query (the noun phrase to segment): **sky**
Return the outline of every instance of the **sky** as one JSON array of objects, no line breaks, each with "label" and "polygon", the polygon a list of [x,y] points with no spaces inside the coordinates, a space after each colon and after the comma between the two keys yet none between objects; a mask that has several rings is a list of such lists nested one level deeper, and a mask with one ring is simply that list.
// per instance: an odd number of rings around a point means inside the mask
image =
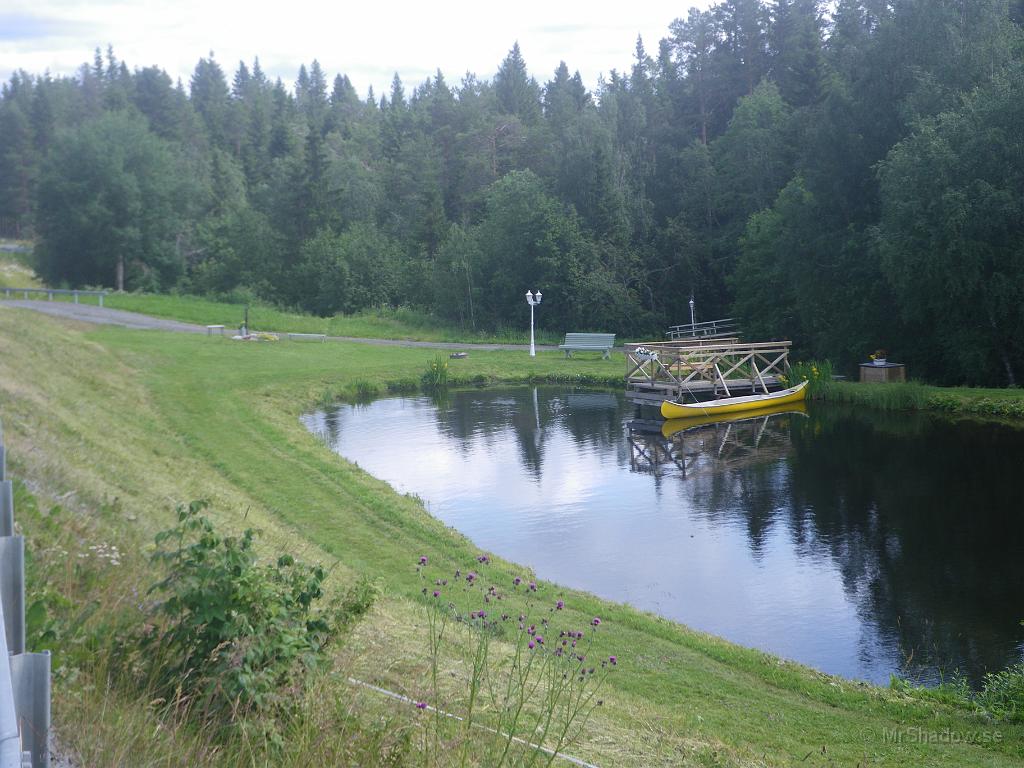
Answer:
[{"label": "sky", "polygon": [[132,69],[155,65],[187,84],[198,60],[212,51],[230,79],[240,60],[250,64],[257,55],[265,72],[292,87],[300,65],[317,59],[331,80],[338,73],[346,73],[361,96],[371,84],[378,96],[389,89],[393,74],[397,71],[408,91],[440,69],[450,84],[458,83],[467,71],[489,80],[515,41],[519,43],[529,71],[543,84],[564,58],[571,71],[579,70],[588,88],[594,89],[600,76],[612,70],[629,71],[638,33],[653,56],[673,19],[684,16],[690,6],[708,7],[710,0],[579,1],[523,0],[501,3],[456,1],[426,2],[301,2],[293,3],[223,0],[0,0],[0,82],[20,68],[34,74],[70,75],[92,58],[94,49],[112,44],[116,56]]}]

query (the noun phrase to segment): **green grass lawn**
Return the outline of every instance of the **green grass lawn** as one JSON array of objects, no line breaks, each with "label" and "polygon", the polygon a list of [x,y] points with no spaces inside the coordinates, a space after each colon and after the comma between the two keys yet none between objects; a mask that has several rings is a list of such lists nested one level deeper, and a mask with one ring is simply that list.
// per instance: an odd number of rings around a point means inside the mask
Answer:
[{"label": "green grass lawn", "polygon": [[[249,311],[250,328],[256,330],[304,333],[321,333],[336,336],[414,340],[418,341],[529,343],[528,325],[522,329],[508,329],[485,333],[451,327],[428,315],[408,309],[369,310],[353,315],[338,315],[326,318],[288,312],[263,304],[253,304]],[[243,322],[245,306],[191,296],[128,293],[110,295],[106,300],[106,306],[203,325],[222,324],[228,327],[239,327]],[[561,335],[541,330],[536,337],[539,344],[554,344],[561,341]],[[524,325],[528,321],[524,302]]]},{"label": "green grass lawn", "polygon": [[[436,355],[430,350],[349,345],[238,344],[222,338],[77,326],[0,307],[0,404],[12,473],[26,477],[45,499],[68,495],[80,511],[77,538],[143,542],[170,523],[173,504],[199,497],[211,498],[218,521],[231,529],[254,523],[266,531],[265,546],[333,564],[332,578],[343,584],[362,574],[377,581],[383,596],[338,658],[348,674],[415,695],[425,676],[416,557],[426,555],[441,570],[470,567],[479,551],[468,540],[431,517],[417,499],[402,495],[331,452],[301,425],[297,416],[326,397],[416,381]],[[825,675],[587,594],[548,585],[542,588],[565,599],[567,622],[603,617],[600,653],[615,653],[621,662],[582,741],[569,751],[603,766],[698,765],[862,765],[1009,766],[1024,760],[1024,730],[1020,725],[988,722],[942,694],[885,689]],[[179,745],[145,708],[86,676],[56,685],[55,721],[82,724],[61,734],[94,764],[119,764],[129,741],[138,754],[168,755],[145,765],[177,765],[172,755]],[[464,381],[545,380],[615,382],[622,374],[622,358],[564,360],[558,353],[476,352],[451,367],[453,379]],[[885,733],[912,728],[968,734],[998,728],[1003,739],[982,745],[887,740]],[[127,561],[130,576],[111,584],[98,603],[125,602],[127,586],[151,579],[143,559]],[[495,557],[487,576],[500,584],[527,571]],[[205,750],[191,765],[231,765],[229,758]],[[414,716],[399,708],[389,714],[400,727],[415,728]],[[461,661],[452,659],[452,680],[458,680]],[[326,696],[352,697],[349,690],[333,690]]]}]

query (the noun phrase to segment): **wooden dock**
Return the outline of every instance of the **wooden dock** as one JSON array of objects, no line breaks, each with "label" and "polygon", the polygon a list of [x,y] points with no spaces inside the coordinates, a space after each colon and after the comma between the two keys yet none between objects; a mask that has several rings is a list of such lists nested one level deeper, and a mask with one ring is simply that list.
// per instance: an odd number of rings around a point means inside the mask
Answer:
[{"label": "wooden dock", "polygon": [[624,345],[627,363],[625,378],[627,399],[635,403],[658,406],[666,399],[682,402],[772,391],[784,387],[780,377],[788,376],[790,368],[788,357],[791,341],[749,343],[730,338],[674,340],[667,342],[630,343]]}]

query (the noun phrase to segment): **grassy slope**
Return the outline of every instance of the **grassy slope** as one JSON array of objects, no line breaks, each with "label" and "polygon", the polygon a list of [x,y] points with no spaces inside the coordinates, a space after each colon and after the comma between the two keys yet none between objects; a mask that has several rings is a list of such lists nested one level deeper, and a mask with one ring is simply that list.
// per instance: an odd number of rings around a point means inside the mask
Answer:
[{"label": "grassy slope", "polygon": [[8,287],[25,288],[37,288],[42,287],[42,283],[36,276],[33,270],[28,266],[26,255],[19,253],[4,252],[0,251],[0,288]]},{"label": "grassy slope", "polygon": [[[357,381],[415,379],[434,356],[430,351],[343,345],[241,345],[218,339],[115,329],[86,330],[0,308],[0,406],[14,468],[53,491],[77,490],[86,506],[117,497],[118,515],[96,522],[141,540],[167,524],[172,503],[198,496],[212,496],[221,519],[235,527],[253,521],[268,531],[268,544],[339,562],[335,578],[345,581],[358,571],[379,578],[386,597],[352,642],[353,672],[402,690],[415,690],[423,670],[415,598],[420,584],[410,563],[421,553],[450,570],[470,563],[477,550],[463,537],[432,519],[415,499],[404,497],[329,451],[301,426],[296,415],[327,390],[350,391]],[[808,765],[1012,765],[1023,757],[1021,728],[1001,726],[1004,742],[992,747],[884,743],[882,730],[903,727],[970,732],[992,727],[934,697],[913,696],[832,678],[585,594],[564,590],[572,619],[605,618],[604,651],[618,654],[622,662],[586,743],[573,751],[605,765],[790,765],[810,754]],[[474,353],[454,369],[462,375],[512,379],[531,375],[619,375],[621,362],[565,361],[553,353],[530,360],[521,353]],[[500,584],[522,569],[497,561],[490,575]],[[57,711],[69,706],[58,687]]]}]

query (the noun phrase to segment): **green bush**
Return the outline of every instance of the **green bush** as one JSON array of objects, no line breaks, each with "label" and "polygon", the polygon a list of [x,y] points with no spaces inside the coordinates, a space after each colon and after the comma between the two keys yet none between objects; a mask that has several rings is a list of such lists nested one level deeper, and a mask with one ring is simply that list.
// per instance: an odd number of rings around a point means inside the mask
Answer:
[{"label": "green bush", "polygon": [[422,377],[421,382],[424,389],[429,392],[434,392],[445,389],[448,385],[448,359],[443,355],[438,355],[428,366]]},{"label": "green bush", "polygon": [[149,629],[140,640],[141,664],[161,695],[188,706],[211,722],[225,722],[250,715],[267,715],[269,721],[299,699],[311,671],[324,665],[326,646],[350,620],[368,610],[373,600],[373,590],[361,583],[347,597],[324,608],[313,607],[323,597],[324,569],[303,564],[284,554],[271,564],[259,564],[254,546],[257,533],[250,528],[237,537],[219,535],[209,519],[200,514],[209,504],[203,500],[178,508],[178,525],[157,535],[153,563],[165,569],[167,575],[149,590],[160,598],[151,608]]},{"label": "green bush", "polygon": [[793,364],[788,377],[783,377],[787,386],[794,386],[802,381],[808,381],[808,397],[815,399],[823,398],[829,390],[833,380],[833,366],[829,360],[817,361],[798,362]]},{"label": "green bush", "polygon": [[982,691],[977,695],[976,700],[984,710],[997,719],[1024,722],[1024,663],[1017,663],[1002,671],[986,674]]}]

